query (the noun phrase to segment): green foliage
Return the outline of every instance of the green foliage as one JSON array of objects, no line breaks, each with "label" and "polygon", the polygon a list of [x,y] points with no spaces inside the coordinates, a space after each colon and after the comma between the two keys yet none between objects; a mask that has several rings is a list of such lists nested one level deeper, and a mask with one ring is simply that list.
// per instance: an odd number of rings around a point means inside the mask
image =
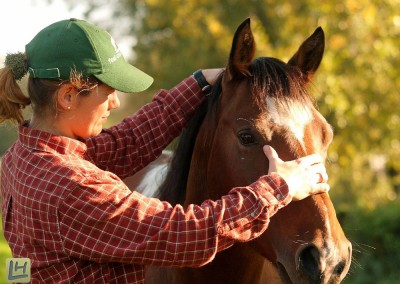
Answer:
[{"label": "green foliage", "polygon": [[348,230],[348,236],[353,242],[353,266],[350,272],[346,283],[363,284],[388,283],[396,283],[400,278],[400,271],[398,267],[400,260],[400,230],[399,213],[400,201],[385,203],[373,210],[361,210],[357,208],[353,211],[347,223],[352,224],[352,230]]},{"label": "green foliage", "polygon": [[[1,230],[0,235],[0,283],[5,283],[6,279],[6,259],[12,257],[10,249],[3,235],[3,233]],[[1,215],[0,213],[0,217],[1,219]],[[1,225],[1,221],[0,223]]]},{"label": "green foliage", "polygon": [[17,140],[17,129],[16,125],[8,124],[1,124],[0,127],[0,138],[1,136],[0,143],[0,158],[3,153]]}]

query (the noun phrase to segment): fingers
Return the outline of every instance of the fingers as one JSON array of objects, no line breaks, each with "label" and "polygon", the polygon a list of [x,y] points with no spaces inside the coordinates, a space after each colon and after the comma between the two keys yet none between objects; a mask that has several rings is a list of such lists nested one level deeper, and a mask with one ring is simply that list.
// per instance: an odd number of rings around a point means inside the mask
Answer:
[{"label": "fingers", "polygon": [[277,153],[271,146],[265,145],[263,148],[264,153],[266,156],[269,162],[268,174],[271,174],[272,172],[276,172],[277,170],[278,165],[282,162],[279,157]]},{"label": "fingers", "polygon": [[297,159],[298,164],[306,169],[309,173],[311,179],[315,184],[325,183],[328,181],[328,177],[322,156],[321,156],[317,154],[314,154],[307,156]]},{"label": "fingers", "polygon": [[328,176],[326,172],[322,173],[319,173],[320,177],[319,182],[322,183],[326,183],[328,180]]},{"label": "fingers", "polygon": [[315,180],[314,178],[315,183],[319,184],[320,183],[326,183],[328,180],[328,175],[325,173],[317,173],[313,176],[315,176]]},{"label": "fingers", "polygon": [[307,169],[312,177],[311,178],[317,183],[327,182],[328,180],[328,175],[326,171],[324,164],[319,163],[321,164],[314,164],[308,167],[307,168]]},{"label": "fingers", "polygon": [[[305,166],[311,166],[311,165],[323,163],[323,159],[321,155],[317,154],[312,154],[304,157],[300,158],[299,158],[296,160],[298,164],[301,164]],[[264,153],[270,161],[270,159],[279,159],[279,157],[277,153],[274,148],[268,145],[264,145],[263,148]]]},{"label": "fingers", "polygon": [[316,164],[323,163],[323,159],[321,155],[316,154],[313,154],[297,159],[298,163],[300,163],[306,165],[311,165]]},{"label": "fingers", "polygon": [[263,146],[263,150],[265,155],[267,156],[268,160],[270,160],[275,159],[273,160],[279,159],[279,157],[276,151],[275,150],[275,149],[268,145],[264,145],[266,146]]},{"label": "fingers", "polygon": [[[308,197],[312,195],[324,193],[328,193],[330,189],[330,186],[326,183],[321,183],[317,184],[308,185],[305,187],[301,187],[298,191],[294,191],[292,196],[292,200],[294,201],[298,201]],[[307,188],[306,190],[304,189]]]},{"label": "fingers", "polygon": [[319,183],[314,185],[313,185],[311,189],[312,190],[311,194],[316,194],[320,193],[329,192],[330,188],[329,184],[325,183]]},{"label": "fingers", "polygon": [[223,72],[225,68],[211,68],[207,69],[202,69],[202,72],[206,80],[210,85],[214,85],[215,82],[219,75]]},{"label": "fingers", "polygon": [[325,184],[328,180],[328,176],[323,160],[322,156],[317,154],[313,154],[297,159],[293,161],[283,162],[279,157],[277,153],[274,148],[268,145],[263,146],[263,151],[269,161],[269,173],[273,172],[277,172],[284,177],[288,178],[294,175],[302,176],[303,179],[308,180],[309,185],[313,184],[317,185],[321,184]]}]

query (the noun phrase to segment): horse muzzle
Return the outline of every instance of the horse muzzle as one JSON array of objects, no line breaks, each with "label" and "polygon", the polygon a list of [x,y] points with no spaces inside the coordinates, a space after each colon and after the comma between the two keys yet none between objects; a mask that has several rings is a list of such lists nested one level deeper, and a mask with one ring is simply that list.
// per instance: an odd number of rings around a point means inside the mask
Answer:
[{"label": "horse muzzle", "polygon": [[350,267],[351,262],[352,246],[349,241],[345,242],[342,241],[339,247],[335,246],[325,246],[321,248],[314,244],[307,244],[302,246],[298,251],[295,263],[295,269],[284,265],[284,263],[278,262],[278,269],[283,283],[320,284],[332,284],[341,283],[345,277]]}]

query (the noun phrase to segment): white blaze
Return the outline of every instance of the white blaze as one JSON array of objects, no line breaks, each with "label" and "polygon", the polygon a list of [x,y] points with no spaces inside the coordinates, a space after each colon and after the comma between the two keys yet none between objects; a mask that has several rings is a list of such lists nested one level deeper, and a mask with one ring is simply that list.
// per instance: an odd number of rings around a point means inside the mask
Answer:
[{"label": "white blaze", "polygon": [[303,146],[304,148],[304,130],[306,126],[311,122],[313,118],[311,110],[308,106],[296,101],[290,100],[287,103],[288,107],[283,107],[276,103],[275,99],[267,98],[267,101],[270,119],[277,125],[283,127],[292,133]]}]

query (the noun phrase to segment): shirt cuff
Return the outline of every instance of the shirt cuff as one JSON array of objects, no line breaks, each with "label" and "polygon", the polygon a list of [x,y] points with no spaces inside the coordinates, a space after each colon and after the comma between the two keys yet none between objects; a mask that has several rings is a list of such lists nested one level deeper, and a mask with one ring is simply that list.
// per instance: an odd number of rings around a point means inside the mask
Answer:
[{"label": "shirt cuff", "polygon": [[279,209],[287,205],[292,201],[292,197],[289,193],[289,189],[287,184],[283,178],[279,174],[275,173],[268,174],[270,175],[260,177],[256,182],[251,185],[255,192],[259,193],[266,200],[268,204],[273,205],[278,205]]}]

